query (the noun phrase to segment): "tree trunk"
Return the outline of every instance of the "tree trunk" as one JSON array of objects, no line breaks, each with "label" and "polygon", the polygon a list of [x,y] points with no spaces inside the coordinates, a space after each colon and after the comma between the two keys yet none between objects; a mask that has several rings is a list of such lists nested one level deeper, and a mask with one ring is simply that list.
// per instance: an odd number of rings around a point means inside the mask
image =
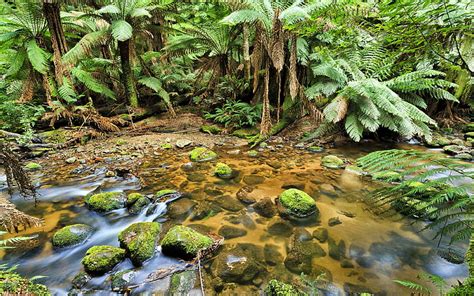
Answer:
[{"label": "tree trunk", "polygon": [[55,78],[56,82],[60,87],[63,83],[64,69],[61,58],[68,50],[66,40],[62,26],[60,16],[60,5],[58,0],[43,0],[43,13],[47,21],[48,27],[51,37],[51,43],[53,50],[53,61],[55,68]]},{"label": "tree trunk", "polygon": [[244,24],[243,27],[243,55],[245,71],[245,76],[248,81],[250,79],[251,71],[251,67],[249,43],[249,31],[248,24]]},{"label": "tree trunk", "polygon": [[267,136],[271,128],[270,104],[269,99],[269,88],[270,68],[270,64],[269,66],[270,61],[269,60],[266,62],[265,71],[264,86],[263,95],[263,99],[262,114],[260,130],[261,135],[266,136]]},{"label": "tree trunk", "polygon": [[138,107],[138,99],[136,87],[132,71],[130,59],[130,39],[125,41],[118,41],[118,44],[120,55],[122,72],[121,75],[122,82],[124,87],[126,96],[128,99],[131,107]]}]

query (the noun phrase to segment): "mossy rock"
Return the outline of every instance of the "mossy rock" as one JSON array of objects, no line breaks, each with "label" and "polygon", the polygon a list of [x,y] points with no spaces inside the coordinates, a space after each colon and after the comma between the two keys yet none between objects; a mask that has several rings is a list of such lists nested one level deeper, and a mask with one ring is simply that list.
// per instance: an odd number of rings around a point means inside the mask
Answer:
[{"label": "mossy rock", "polygon": [[437,148],[446,146],[451,144],[451,140],[439,134],[434,134],[431,139],[431,140],[426,142],[426,144],[427,146]]},{"label": "mossy rock", "polygon": [[392,202],[392,206],[403,215],[411,216],[417,218],[421,218],[433,221],[438,217],[436,213],[437,209],[435,207],[431,206],[426,202],[419,199],[408,197],[402,197]]},{"label": "mossy rock", "polygon": [[338,157],[333,155],[329,155],[322,158],[322,166],[333,169],[338,169],[343,167],[344,165],[344,161]]},{"label": "mossy rock", "polygon": [[169,143],[163,143],[160,145],[161,149],[168,150],[173,148],[173,145]]},{"label": "mossy rock", "polygon": [[232,171],[231,167],[224,163],[217,163],[214,173],[217,177],[224,178],[228,178],[232,177],[232,175],[233,171]]},{"label": "mossy rock", "polygon": [[232,132],[232,135],[243,139],[249,139],[255,136],[255,135],[259,134],[259,131],[257,129],[251,128],[247,128],[249,129],[239,129]]},{"label": "mossy rock", "polygon": [[83,224],[73,224],[75,225],[70,225],[62,228],[55,233],[52,238],[52,242],[53,246],[58,248],[74,246],[83,242],[89,237],[93,230],[91,226]]},{"label": "mossy rock", "polygon": [[474,132],[474,122],[473,122],[466,124],[463,129],[463,131],[467,133],[472,132]]},{"label": "mossy rock", "polygon": [[264,294],[266,296],[306,296],[307,294],[300,291],[290,284],[285,283],[277,280],[275,279],[271,279],[273,280],[270,280],[265,289]]},{"label": "mossy rock", "polygon": [[131,259],[134,264],[140,266],[154,255],[157,241],[161,227],[159,223],[153,222],[139,222],[131,225],[119,233],[118,239],[121,247],[127,251]]},{"label": "mossy rock", "polygon": [[213,244],[213,240],[210,237],[203,235],[196,231],[188,227],[178,225],[171,228],[166,234],[161,242],[162,252],[167,255],[181,258],[185,260],[191,260],[196,257],[197,253],[201,250],[209,247]]},{"label": "mossy rock", "polygon": [[288,189],[281,193],[278,200],[280,204],[290,215],[298,217],[306,217],[314,214],[319,215],[319,211],[313,198],[305,192],[298,189],[291,188],[293,189]]},{"label": "mossy rock", "polygon": [[179,194],[179,192],[173,189],[165,189],[161,190],[158,190],[160,191],[156,192],[153,198],[157,200],[162,199],[169,196],[174,196]]},{"label": "mossy rock", "polygon": [[129,212],[132,214],[137,214],[141,212],[143,208],[150,204],[150,200],[145,196],[139,193],[130,193],[127,197],[127,207],[129,208]]},{"label": "mossy rock", "polygon": [[111,270],[125,258],[126,250],[116,247],[103,245],[101,246],[94,246],[88,249],[85,255],[81,262],[83,265],[86,272],[93,275],[101,275]]},{"label": "mossy rock", "polygon": [[117,292],[124,291],[131,285],[133,280],[134,280],[136,273],[132,270],[123,270],[112,275],[110,279],[111,281],[111,287],[112,291]]},{"label": "mossy rock", "polygon": [[465,133],[465,138],[474,138],[474,131],[469,132]]},{"label": "mossy rock", "polygon": [[197,279],[196,274],[194,270],[190,270],[188,271],[181,272],[179,273],[175,273],[171,276],[170,285],[167,295],[189,295],[190,292],[193,288]]},{"label": "mossy rock", "polygon": [[66,143],[71,137],[71,135],[69,135],[75,131],[69,131],[62,129],[55,129],[57,130],[53,130],[40,133],[39,136],[41,138],[47,143],[62,144]]},{"label": "mossy rock", "polygon": [[202,125],[200,129],[200,131],[205,133],[212,134],[220,134],[222,131],[222,129],[216,125]]},{"label": "mossy rock", "polygon": [[126,145],[128,142],[126,140],[122,139],[118,139],[116,142],[117,145]]},{"label": "mossy rock", "polygon": [[189,154],[191,161],[196,162],[203,162],[213,160],[217,158],[217,154],[211,150],[204,147],[200,147],[193,149]]},{"label": "mossy rock", "polygon": [[41,170],[42,166],[39,164],[34,162],[31,162],[27,163],[24,167],[25,169],[30,171]]},{"label": "mossy rock", "polygon": [[374,180],[390,182],[400,182],[402,179],[402,177],[400,173],[392,171],[380,171],[382,172],[377,172],[372,175],[372,179]]},{"label": "mossy rock", "polygon": [[52,294],[45,285],[35,283],[26,278],[23,277],[11,269],[6,269],[4,270],[0,270],[0,295],[27,295],[44,296],[48,296]]},{"label": "mossy rock", "polygon": [[444,147],[443,148],[444,152],[451,155],[455,155],[464,152],[466,149],[466,147],[457,145],[449,145]]},{"label": "mossy rock", "polygon": [[310,146],[309,148],[308,146],[308,151],[314,153],[320,153],[324,151],[324,148],[320,146]]},{"label": "mossy rock", "polygon": [[99,212],[107,212],[125,207],[125,198],[123,192],[105,192],[100,194],[89,195],[85,197],[85,202],[91,210]]},{"label": "mossy rock", "polygon": [[251,150],[247,152],[247,155],[250,157],[258,157],[259,154],[258,151],[254,150]]}]

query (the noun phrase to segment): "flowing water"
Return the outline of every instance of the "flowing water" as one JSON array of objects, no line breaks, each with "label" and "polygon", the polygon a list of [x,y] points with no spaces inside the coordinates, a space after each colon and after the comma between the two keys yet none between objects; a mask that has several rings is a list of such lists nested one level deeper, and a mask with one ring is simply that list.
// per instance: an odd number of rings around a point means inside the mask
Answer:
[{"label": "flowing water", "polygon": [[[315,198],[320,212],[319,219],[304,222],[290,221],[294,233],[311,233],[321,227],[327,228],[330,238],[340,245],[347,259],[334,259],[328,255],[312,259],[310,266],[319,272],[306,276],[314,281],[322,269],[327,282],[324,286],[326,295],[342,295],[344,288],[356,290],[360,286],[389,295],[408,295],[409,291],[393,283],[392,279],[415,280],[418,273],[427,272],[441,276],[453,284],[467,276],[467,267],[462,264],[453,264],[438,256],[434,250],[438,242],[432,240],[433,233],[418,231],[423,226],[397,216],[386,217],[374,214],[366,200],[370,190],[384,185],[342,170],[331,170],[321,167],[320,160],[324,155],[333,154],[352,160],[380,147],[369,145],[365,148],[356,145],[331,149],[319,154],[283,147],[272,152],[267,149],[259,153],[259,157],[250,157],[243,151],[237,155],[229,154],[235,147],[221,147],[215,150],[219,155],[218,161],[227,163],[239,173],[231,180],[222,180],[213,176],[214,162],[189,165],[187,150],[167,150],[144,157],[136,177],[105,177],[105,170],[98,169],[90,175],[75,175],[69,173],[75,165],[61,167],[53,174],[34,176],[40,185],[40,202],[35,206],[33,202],[17,198],[13,201],[19,208],[32,215],[45,218],[45,225],[40,229],[31,229],[19,234],[37,236],[30,243],[2,254],[4,263],[17,264],[19,272],[29,277],[36,275],[47,276],[40,281],[45,284],[57,295],[65,295],[71,287],[72,278],[82,269],[81,260],[88,248],[94,245],[118,245],[117,234],[132,223],[142,221],[157,221],[163,224],[162,234],[174,224],[189,225],[200,231],[217,233],[222,226],[233,226],[245,231],[243,236],[226,240],[216,257],[204,263],[202,273],[204,288],[207,295],[258,295],[272,278],[290,282],[301,282],[300,272],[292,272],[285,267],[284,261],[290,247],[291,233],[268,231],[269,226],[282,221],[278,214],[272,218],[265,218],[256,213],[252,205],[243,204],[236,199],[237,192],[246,185],[254,188],[247,196],[258,201],[266,197],[275,198],[287,187],[299,187]],[[145,209],[140,215],[130,215],[125,208],[103,215],[88,210],[82,198],[89,193],[109,191],[139,192],[150,195],[160,189],[176,189],[184,194],[180,199],[159,204],[152,209]],[[69,249],[53,249],[50,238],[58,228],[75,223],[84,223],[94,227],[95,233],[83,244]],[[259,272],[250,280],[236,284],[221,282],[218,278],[223,267],[214,262],[220,256],[226,256],[227,264],[248,260],[259,262]],[[184,267],[185,263],[160,253],[159,247],[154,257],[136,271],[135,283],[141,283],[154,270],[173,266]],[[108,275],[93,278],[87,285],[92,294],[111,295]],[[169,277],[137,288],[132,292],[161,295],[167,290]],[[127,260],[116,266],[115,271],[133,268],[132,263]],[[342,223],[329,227],[328,220],[337,216]],[[328,253],[328,242],[320,243],[313,239],[314,244],[318,244]],[[248,253],[232,252],[237,248],[248,248],[252,245]],[[199,279],[191,295],[200,295]],[[341,267],[341,260],[352,264]]]}]

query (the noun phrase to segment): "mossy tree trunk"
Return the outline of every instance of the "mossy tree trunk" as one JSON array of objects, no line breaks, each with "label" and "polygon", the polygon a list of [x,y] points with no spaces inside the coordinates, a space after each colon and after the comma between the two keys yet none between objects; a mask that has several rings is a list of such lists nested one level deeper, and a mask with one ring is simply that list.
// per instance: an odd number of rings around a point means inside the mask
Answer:
[{"label": "mossy tree trunk", "polygon": [[131,39],[124,41],[118,41],[118,46],[120,55],[121,63],[121,70],[122,68],[121,78],[125,91],[125,93],[131,107],[138,107],[138,98],[135,81],[133,75],[131,64],[130,53],[130,45]]}]

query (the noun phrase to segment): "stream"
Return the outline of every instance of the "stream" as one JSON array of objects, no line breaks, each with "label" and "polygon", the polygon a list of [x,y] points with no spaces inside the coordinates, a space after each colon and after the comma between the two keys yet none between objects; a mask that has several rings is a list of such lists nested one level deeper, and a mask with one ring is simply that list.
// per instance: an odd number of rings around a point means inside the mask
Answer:
[{"label": "stream", "polygon": [[[369,206],[369,191],[386,185],[344,170],[332,170],[321,167],[321,158],[329,153],[352,161],[372,151],[389,148],[381,145],[357,145],[353,144],[316,153],[280,145],[276,150],[262,149],[257,157],[248,156],[245,147],[222,146],[212,149],[220,156],[216,161],[190,164],[188,154],[192,148],[163,150],[145,155],[135,176],[107,177],[106,170],[98,166],[88,172],[76,174],[72,173],[77,164],[61,166],[54,174],[35,173],[35,180],[39,185],[39,201],[35,207],[35,203],[15,196],[13,201],[20,210],[45,220],[44,227],[24,231],[19,235],[35,235],[34,239],[15,249],[1,251],[2,263],[17,265],[20,273],[28,277],[45,276],[40,282],[48,286],[54,295],[66,295],[71,288],[71,281],[82,269],[81,260],[88,248],[95,245],[119,246],[118,233],[132,223],[143,221],[156,221],[162,223],[162,235],[173,225],[182,224],[203,232],[217,233],[225,225],[237,232],[238,237],[227,239],[212,259],[203,262],[202,279],[206,295],[260,295],[270,279],[301,283],[301,270],[311,270],[305,279],[315,282],[323,295],[341,295],[369,290],[379,295],[409,295],[409,291],[397,284],[392,280],[416,280],[416,276],[424,272],[442,276],[450,285],[469,276],[466,264],[453,264],[442,258],[436,252],[438,240],[432,240],[435,234],[428,231],[419,232],[424,223],[413,224],[411,219],[397,215],[380,215]],[[246,198],[257,202],[267,197],[273,200],[286,188],[300,188],[315,198],[320,213],[319,218],[311,221],[285,221],[277,214],[269,219],[256,212],[252,204],[243,203],[235,197],[245,186]],[[87,194],[112,191],[135,192],[153,194],[160,189],[175,189],[183,194],[179,199],[150,206],[137,215],[131,215],[125,208],[105,214],[100,214],[88,209],[83,199]],[[131,293],[166,295],[170,280],[169,276],[147,284],[142,284],[152,271],[169,267],[185,268],[186,263],[162,254],[158,246],[155,256],[138,269],[127,259],[115,267],[114,271],[136,269],[134,283],[139,285]],[[57,229],[76,223],[83,223],[94,227],[94,232],[85,243],[71,248],[59,249],[52,248],[51,237]],[[309,240],[323,249],[326,255],[310,258],[301,267],[289,267],[285,260],[291,250],[293,236],[305,237]],[[91,279],[85,288],[95,295],[111,295],[109,274]],[[213,176],[214,165],[218,161],[230,165],[237,173],[233,179],[223,180]],[[235,262],[240,262],[243,267],[250,262],[257,262],[230,281],[227,275]],[[311,236],[323,228],[327,230],[330,240],[321,242]],[[198,276],[189,295],[202,295]],[[337,259],[329,255],[335,243],[343,255]],[[332,226],[327,225],[331,218],[338,222]],[[0,194],[7,195],[4,189]]]}]

